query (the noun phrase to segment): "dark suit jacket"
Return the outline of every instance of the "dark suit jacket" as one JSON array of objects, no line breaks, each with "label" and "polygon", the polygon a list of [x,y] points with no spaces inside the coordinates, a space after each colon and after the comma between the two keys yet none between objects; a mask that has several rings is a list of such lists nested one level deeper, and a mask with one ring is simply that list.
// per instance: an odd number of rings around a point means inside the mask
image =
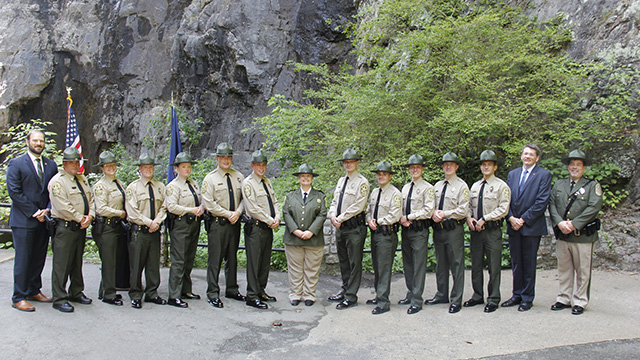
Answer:
[{"label": "dark suit jacket", "polygon": [[511,190],[511,200],[508,218],[512,216],[523,219],[525,223],[522,228],[518,231],[513,230],[509,222],[507,222],[507,233],[511,235],[519,233],[523,236],[538,236],[547,235],[547,227],[544,213],[549,201],[552,175],[548,171],[537,165],[531,171],[521,193],[519,190],[519,184],[522,171],[522,167],[512,170],[508,175],[507,184]]},{"label": "dark suit jacket", "polygon": [[[323,228],[327,213],[325,194],[312,188],[308,194],[306,204],[303,202],[303,198],[300,188],[290,192],[286,195],[282,210],[286,228],[283,239],[285,244],[289,245],[304,246],[324,246],[324,237]],[[302,240],[291,233],[297,229],[313,231],[314,236],[307,240]]]},{"label": "dark suit jacket", "polygon": [[56,164],[53,160],[43,157],[43,184],[39,183],[36,171],[29,155],[26,153],[9,162],[6,175],[8,192],[12,202],[9,223],[10,227],[35,228],[41,223],[32,216],[37,210],[49,207],[49,195],[47,186],[52,177],[59,172]]}]

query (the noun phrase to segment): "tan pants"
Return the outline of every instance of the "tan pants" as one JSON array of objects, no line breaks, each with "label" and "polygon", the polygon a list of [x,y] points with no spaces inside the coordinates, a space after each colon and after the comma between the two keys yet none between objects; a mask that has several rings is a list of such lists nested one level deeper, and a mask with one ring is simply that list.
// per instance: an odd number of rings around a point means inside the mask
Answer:
[{"label": "tan pants", "polygon": [[586,307],[589,300],[589,293],[591,273],[591,266],[594,243],[577,243],[558,240],[556,252],[558,263],[559,293],[556,301],[567,305]]},{"label": "tan pants", "polygon": [[303,246],[285,245],[285,253],[287,258],[290,289],[289,300],[316,300],[316,288],[319,277],[319,272],[324,252],[324,246]]}]

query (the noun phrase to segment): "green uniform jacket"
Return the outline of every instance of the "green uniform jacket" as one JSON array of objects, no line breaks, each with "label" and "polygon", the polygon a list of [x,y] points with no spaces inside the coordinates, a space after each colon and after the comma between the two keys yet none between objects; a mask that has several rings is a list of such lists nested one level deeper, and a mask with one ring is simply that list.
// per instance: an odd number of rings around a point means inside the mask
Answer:
[{"label": "green uniform jacket", "polygon": [[[327,213],[325,194],[322,192],[311,188],[308,194],[306,204],[303,201],[303,196],[300,188],[288,193],[285,198],[283,209],[283,216],[286,226],[286,230],[284,234],[284,242],[286,245],[305,246],[324,246],[324,239],[323,228]],[[307,240],[303,240],[292,234],[297,229],[304,230],[309,230],[314,233],[314,236]]]},{"label": "green uniform jacket", "polygon": [[[584,186],[589,181],[582,176],[574,186],[573,191],[570,192],[570,179],[561,179],[557,180],[553,187],[550,198],[549,208],[551,220],[554,227],[563,220],[570,220],[577,230],[581,230],[589,223],[595,220],[602,206],[602,189],[600,184],[595,180]],[[597,241],[598,237],[597,232],[589,236],[583,233],[577,236],[575,230],[563,241],[585,243]],[[580,193],[572,205],[566,219],[562,218],[571,195],[576,192]]]}]

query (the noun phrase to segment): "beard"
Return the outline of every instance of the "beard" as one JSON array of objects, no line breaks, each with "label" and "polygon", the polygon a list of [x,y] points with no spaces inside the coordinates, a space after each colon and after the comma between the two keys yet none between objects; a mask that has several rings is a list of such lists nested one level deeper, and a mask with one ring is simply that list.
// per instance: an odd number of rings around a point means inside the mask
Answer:
[{"label": "beard", "polygon": [[40,146],[36,147],[32,146],[30,142],[28,146],[30,152],[37,155],[41,155],[44,149],[44,146]]}]

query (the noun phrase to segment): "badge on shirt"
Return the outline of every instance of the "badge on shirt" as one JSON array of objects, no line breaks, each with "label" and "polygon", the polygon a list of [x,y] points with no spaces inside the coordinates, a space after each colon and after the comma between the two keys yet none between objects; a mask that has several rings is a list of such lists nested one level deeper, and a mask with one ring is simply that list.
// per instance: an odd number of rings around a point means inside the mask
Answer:
[{"label": "badge on shirt", "polygon": [[251,197],[252,190],[251,192],[251,186],[249,185],[245,185],[244,190],[245,196],[247,197]]}]

